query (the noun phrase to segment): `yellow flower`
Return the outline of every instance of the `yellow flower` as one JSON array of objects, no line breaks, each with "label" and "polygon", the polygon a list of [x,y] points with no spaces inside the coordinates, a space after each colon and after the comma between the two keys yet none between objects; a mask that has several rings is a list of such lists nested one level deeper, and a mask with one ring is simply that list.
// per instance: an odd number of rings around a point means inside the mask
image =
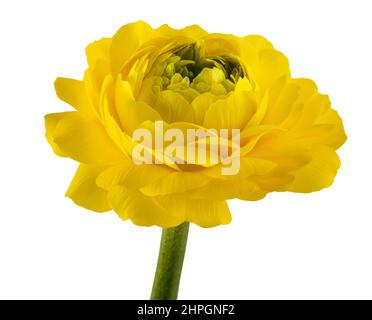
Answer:
[{"label": "yellow flower", "polygon": [[[231,218],[226,199],[259,200],[272,191],[312,192],[330,186],[341,163],[335,151],[345,142],[346,138],[341,120],[336,111],[331,109],[328,97],[318,93],[315,82],[307,79],[291,78],[287,58],[261,36],[236,37],[224,34],[209,34],[196,25],[177,30],[164,25],[154,30],[143,21],[124,25],[112,38],[104,38],[89,45],[86,50],[88,66],[82,81],[59,77],[54,84],[59,98],[74,107],[76,111],[48,114],[45,118],[47,140],[57,155],[74,159],[81,163],[66,194],[77,204],[100,213],[113,209],[124,220],[129,219],[137,225],[171,227],[188,220],[202,227],[211,227],[230,222]],[[157,121],[163,121],[166,128],[189,129],[240,129],[240,171],[233,175],[223,175],[221,171],[222,163],[193,163],[184,158],[184,164],[168,163],[136,164],[132,158],[132,151],[138,144],[131,135],[139,128],[145,128],[153,132]],[[151,152],[154,157],[164,156],[153,146]]]}]

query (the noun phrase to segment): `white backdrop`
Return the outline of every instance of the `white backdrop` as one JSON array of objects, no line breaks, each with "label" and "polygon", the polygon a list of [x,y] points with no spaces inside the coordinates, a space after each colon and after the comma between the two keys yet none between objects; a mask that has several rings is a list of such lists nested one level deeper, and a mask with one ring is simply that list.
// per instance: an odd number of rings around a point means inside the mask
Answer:
[{"label": "white backdrop", "polygon": [[257,202],[230,201],[233,220],[230,225],[211,229],[191,227],[179,299],[239,299],[372,298],[372,229],[371,180],[372,75],[371,1],[294,1],[275,0],[227,1],[101,1],[18,1],[1,1],[0,8],[0,104],[1,173],[0,180],[0,298],[147,299],[150,293],[160,237],[160,228],[142,228],[121,220],[113,213],[97,214],[76,206],[64,195],[77,165],[72,160],[55,157],[44,138],[43,114],[67,110],[68,106],[56,98],[53,83],[57,75],[80,79],[86,66],[84,47],[93,40],[112,35],[123,24],[141,19],[156,27],[166,22],[175,28],[197,23],[210,32],[263,35],[290,58],[293,77],[311,77],[317,82],[320,92],[329,94],[334,107],[342,116],[349,139],[339,152],[342,166],[333,186],[320,192],[306,195],[285,193],[271,194],[264,200]]}]

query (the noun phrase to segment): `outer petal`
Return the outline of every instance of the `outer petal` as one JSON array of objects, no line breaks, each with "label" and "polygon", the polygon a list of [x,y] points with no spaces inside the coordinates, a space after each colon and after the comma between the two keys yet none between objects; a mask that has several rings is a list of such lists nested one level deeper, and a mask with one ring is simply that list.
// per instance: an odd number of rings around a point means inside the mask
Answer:
[{"label": "outer petal", "polygon": [[199,199],[192,199],[182,195],[178,196],[174,195],[164,196],[156,198],[160,205],[165,208],[168,212],[177,213],[184,216],[185,221],[189,221],[205,228],[217,226],[223,224],[229,224],[231,221],[231,215],[226,201],[219,201]]},{"label": "outer petal", "polygon": [[292,141],[282,136],[280,132],[274,131],[271,133],[269,133],[261,138],[249,154],[249,156],[257,158],[265,159],[272,162],[276,163],[282,167],[288,168],[293,170],[298,168],[304,165],[310,161],[309,154],[308,155],[309,149],[307,145],[303,145],[297,141]]},{"label": "outer petal", "polygon": [[242,157],[240,159],[240,169],[238,175],[224,175],[226,176],[221,175],[221,172],[223,165],[219,164],[213,167],[208,168],[204,168],[200,173],[207,176],[219,179],[227,180],[231,180],[238,185],[241,180],[244,180],[252,176],[263,175],[268,173],[275,168],[276,164],[270,161],[258,158]]},{"label": "outer petal", "polygon": [[85,82],[87,89],[91,89],[92,86],[97,87],[98,91],[102,84],[104,79],[107,75],[112,73],[112,70],[110,56],[110,51],[112,39],[108,38],[104,38],[100,40],[92,43],[86,48],[86,52],[89,68],[86,72],[85,77]]},{"label": "outer petal", "polygon": [[86,51],[87,58],[89,67],[93,68],[95,67],[98,60],[101,60],[110,61],[110,47],[112,42],[112,38],[103,38],[101,39],[93,42],[87,46]]},{"label": "outer petal", "polygon": [[[109,203],[122,219],[129,219],[137,225],[146,226],[156,225],[162,227],[170,227],[175,226],[185,221],[193,222],[203,227],[211,227],[222,224],[228,224],[231,220],[231,216],[226,203],[227,202],[201,199],[192,199],[187,196],[187,193],[168,196],[159,196],[151,197],[147,196],[140,191],[132,188],[137,187],[141,184],[134,185],[128,182],[128,173],[123,172],[115,181],[111,180],[114,172],[110,169],[98,178],[98,185],[106,183],[105,187],[109,187]],[[147,179],[138,179],[144,182]]]},{"label": "outer petal", "polygon": [[240,39],[240,56],[248,74],[248,78],[258,84],[258,85],[263,91],[271,87],[277,80],[283,77],[285,78],[289,78],[290,74],[289,66],[287,58],[281,53],[273,48],[270,42],[260,36],[248,36]]},{"label": "outer petal", "polygon": [[219,56],[217,55],[224,56],[222,55],[232,56],[230,55],[239,56],[240,54],[240,49],[238,39],[239,38],[232,35],[224,34],[210,34],[203,37],[203,42],[205,46],[205,52],[206,56]]},{"label": "outer petal", "polygon": [[103,189],[97,186],[96,181],[97,176],[101,173],[104,167],[81,164],[80,165],[66,193],[66,196],[72,199],[76,204],[85,208],[91,210],[98,212],[103,212],[111,210],[111,208],[107,200],[107,192]]},{"label": "outer petal", "polygon": [[262,123],[266,125],[281,125],[289,116],[293,110],[296,102],[299,96],[299,86],[295,84],[290,82],[283,83],[279,82],[274,87],[269,90],[270,93],[268,105],[266,113]]},{"label": "outer petal", "polygon": [[196,172],[174,172],[152,183],[147,185],[140,190],[144,193],[149,196],[168,195],[166,194],[182,193],[202,186],[207,184],[210,178],[200,174]]},{"label": "outer petal", "polygon": [[166,210],[155,201],[154,198],[148,197],[144,195],[139,191],[130,189],[122,186],[118,186],[110,190],[108,197],[110,204],[118,215],[124,220],[130,219],[134,224],[142,226],[149,226],[156,225],[165,228],[177,226],[184,221],[182,216],[172,214],[175,211]]},{"label": "outer petal", "polygon": [[119,186],[123,186],[127,187],[131,189],[139,189],[144,187],[147,185],[152,184],[161,179],[169,175],[172,171],[171,169],[165,166],[154,165],[150,164],[138,165],[132,164],[129,160],[119,165],[108,168],[101,173],[97,179],[97,184],[101,187],[108,190],[114,187]]},{"label": "outer petal", "polygon": [[338,170],[340,166],[340,161],[335,151],[328,147],[320,146],[312,152],[312,160],[305,166],[297,171],[293,172],[294,178],[293,182],[288,189],[288,191],[306,193],[320,190],[324,188],[328,187],[332,184]]},{"label": "outer petal", "polygon": [[63,157],[67,157],[67,156],[59,147],[54,141],[55,132],[59,121],[61,117],[61,113],[56,113],[52,114],[46,114],[45,118],[46,138],[56,155]]},{"label": "outer petal", "polygon": [[150,39],[152,30],[153,30],[148,24],[142,21],[138,21],[138,22],[127,24],[120,28],[117,32],[112,39],[112,44],[110,50],[110,56],[111,56],[113,72],[118,74],[125,64],[145,42]]},{"label": "outer petal", "polygon": [[155,30],[154,35],[154,36],[167,37],[185,37],[193,39],[199,39],[202,37],[207,35],[208,33],[204,30],[198,25],[193,25],[180,29],[175,29],[166,24],[164,24]]},{"label": "outer petal", "polygon": [[323,123],[330,124],[333,128],[324,139],[324,144],[325,144],[335,149],[337,149],[342,146],[345,142],[347,138],[344,128],[343,123],[341,118],[335,110],[331,109],[329,109],[329,110],[325,112],[318,118],[317,123]]},{"label": "outer petal", "polygon": [[87,95],[84,82],[79,80],[64,78],[57,78],[55,82],[55,88],[57,96],[63,101],[69,104],[79,111],[87,115],[92,115],[93,111],[92,106]]},{"label": "outer petal", "polygon": [[258,52],[265,49],[273,49],[273,45],[264,37],[259,35],[249,35],[238,39],[240,40],[239,41],[241,49],[242,54],[253,59],[257,52]]},{"label": "outer petal", "polygon": [[123,155],[117,147],[113,143],[100,123],[96,121],[87,119],[77,112],[66,112],[48,115],[45,118],[45,124],[47,131],[47,136],[52,143],[53,148],[56,144],[59,149],[57,150],[77,161],[85,163],[96,164],[111,164],[118,163],[123,160]]},{"label": "outer petal", "polygon": [[264,89],[271,87],[277,80],[283,77],[288,79],[290,76],[290,72],[288,60],[286,56],[278,51],[268,49],[270,50],[264,50],[259,53],[259,63],[254,71],[254,76],[260,87]]},{"label": "outer petal", "polygon": [[195,190],[190,193],[190,197],[198,199],[203,199],[207,200],[220,201],[237,198],[242,200],[246,200],[255,201],[264,198],[267,193],[264,189],[260,188],[258,184],[256,184],[254,180],[250,179],[242,179],[239,181],[233,181],[225,180],[215,179],[210,181],[207,185]]}]

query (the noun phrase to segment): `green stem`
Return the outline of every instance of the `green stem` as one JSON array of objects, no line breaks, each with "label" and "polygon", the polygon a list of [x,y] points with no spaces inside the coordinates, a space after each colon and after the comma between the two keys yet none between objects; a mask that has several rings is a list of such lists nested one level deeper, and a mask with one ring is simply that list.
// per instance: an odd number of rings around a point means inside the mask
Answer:
[{"label": "green stem", "polygon": [[186,222],[176,227],[172,228],[163,229],[157,266],[151,296],[151,300],[177,300],[179,286],[182,270],[186,247],[189,228],[189,223]]}]

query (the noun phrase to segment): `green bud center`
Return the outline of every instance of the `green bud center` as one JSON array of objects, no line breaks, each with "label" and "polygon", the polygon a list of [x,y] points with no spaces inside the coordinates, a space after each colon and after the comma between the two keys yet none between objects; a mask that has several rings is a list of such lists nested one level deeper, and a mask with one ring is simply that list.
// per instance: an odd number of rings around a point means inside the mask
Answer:
[{"label": "green bud center", "polygon": [[153,104],[163,91],[171,91],[182,95],[190,104],[195,98],[204,93],[210,93],[217,96],[223,96],[234,90],[239,79],[245,76],[242,66],[237,59],[231,56],[224,55],[216,56],[206,55],[202,42],[197,42],[175,47],[158,55],[156,59],[151,63],[151,67],[145,75],[140,94],[141,99],[151,104]]},{"label": "green bud center", "polygon": [[239,78],[243,77],[243,69],[237,60],[231,57],[223,56],[204,56],[199,44],[193,43],[182,46],[174,50],[166,61],[166,65],[162,75],[162,85],[163,89],[175,89],[177,90],[191,88],[201,93],[210,91],[217,94],[225,94],[233,90]]}]

